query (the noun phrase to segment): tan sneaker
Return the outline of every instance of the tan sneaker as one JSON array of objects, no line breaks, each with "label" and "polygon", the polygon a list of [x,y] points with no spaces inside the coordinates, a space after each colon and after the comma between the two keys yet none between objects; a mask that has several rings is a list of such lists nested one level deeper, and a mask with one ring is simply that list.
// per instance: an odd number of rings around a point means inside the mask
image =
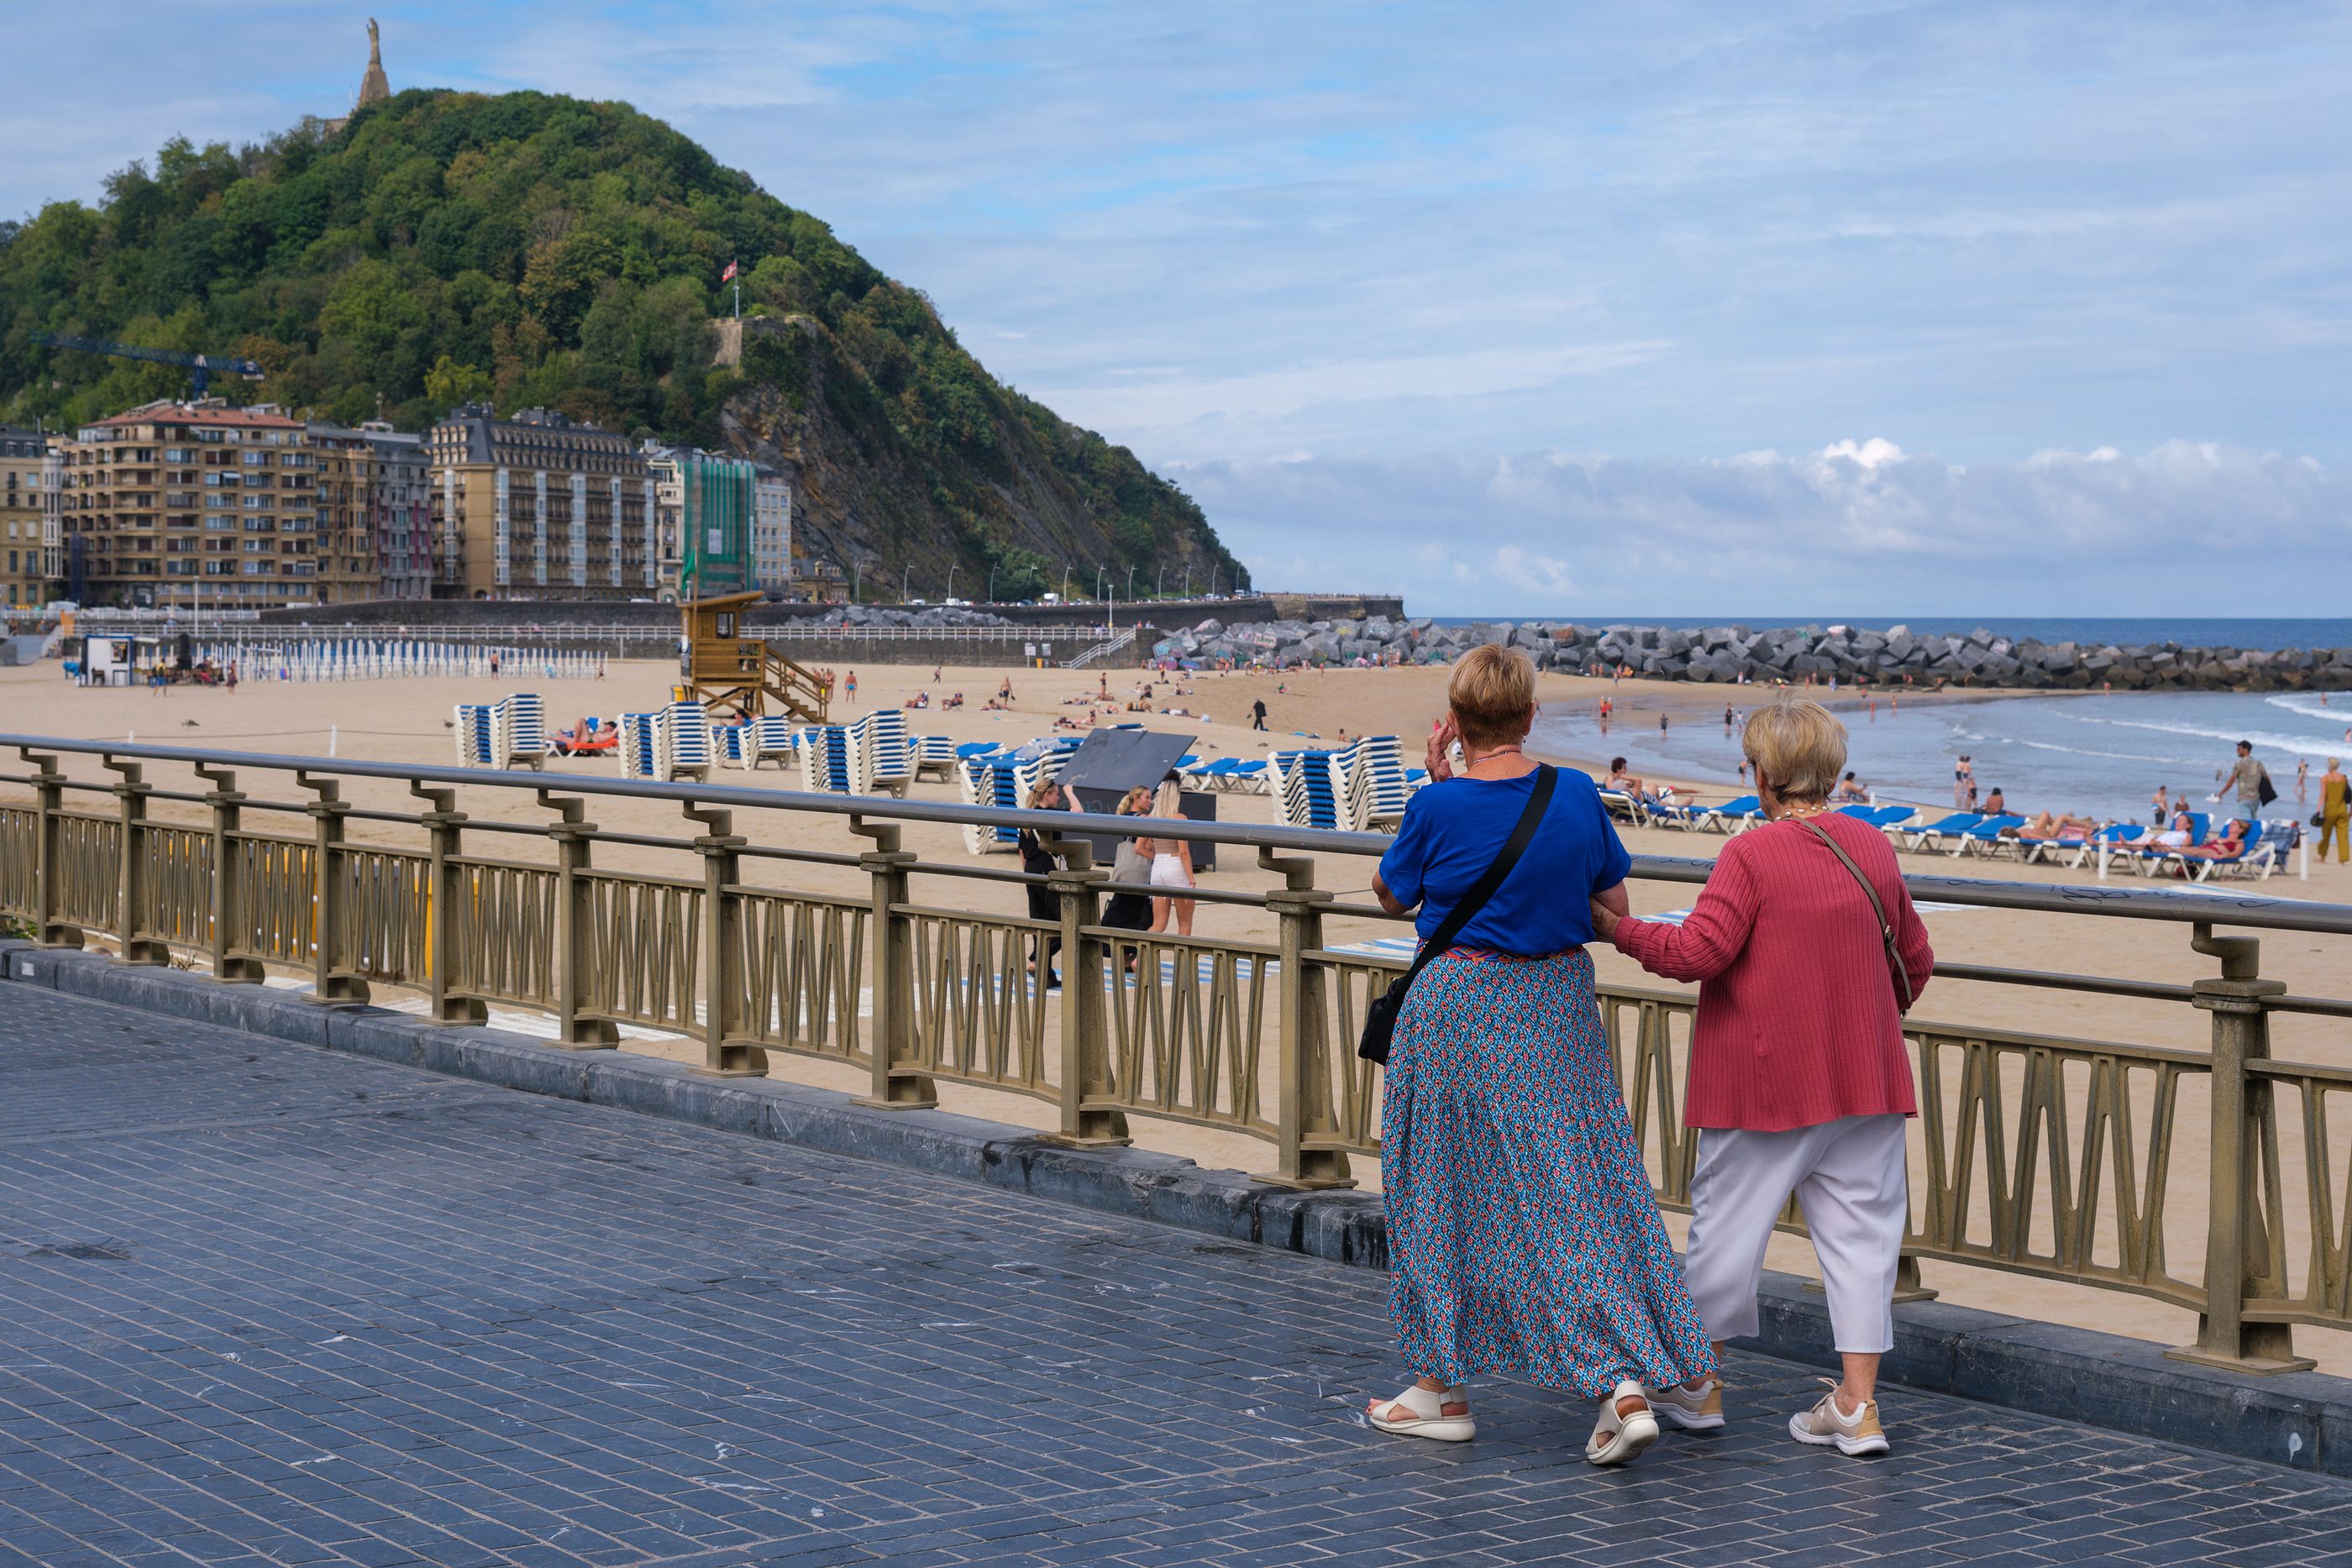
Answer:
[{"label": "tan sneaker", "polygon": [[1684,1430],[1715,1430],[1725,1425],[1722,1403],[1723,1380],[1709,1377],[1696,1393],[1678,1384],[1658,1387],[1643,1385],[1653,1407],[1660,1416]]},{"label": "tan sneaker", "polygon": [[1830,1389],[1810,1410],[1790,1417],[1790,1434],[1801,1443],[1816,1446],[1834,1446],[1846,1456],[1885,1454],[1890,1446],[1879,1421],[1875,1401],[1866,1401],[1858,1410],[1848,1413],[1837,1405],[1837,1381],[1827,1377],[1818,1379]]}]

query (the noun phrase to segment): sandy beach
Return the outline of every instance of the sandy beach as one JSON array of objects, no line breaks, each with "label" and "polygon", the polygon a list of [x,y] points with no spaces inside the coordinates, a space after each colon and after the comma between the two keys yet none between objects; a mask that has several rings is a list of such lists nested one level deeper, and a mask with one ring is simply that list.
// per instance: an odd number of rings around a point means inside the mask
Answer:
[{"label": "sandy beach", "polygon": [[[1136,695],[1139,673],[876,666],[858,668],[858,704],[835,715],[846,718],[928,692],[935,706],[908,718],[915,732],[1015,743],[1052,732],[1055,724],[1143,720],[1155,729],[1190,736],[1202,756],[1261,757],[1274,744],[1377,733],[1403,737],[1410,758],[1443,706],[1448,671],[1441,667],[1155,677],[1150,701]],[[0,671],[0,731],[320,757],[332,745],[340,758],[450,763],[452,705],[531,688],[544,695],[551,727],[657,705],[675,673],[671,664],[614,664],[604,681],[399,680],[318,685],[248,683],[237,689],[78,689],[61,679],[56,664]],[[2177,983],[2218,972],[2212,960],[2191,953],[2188,925],[1946,907],[1925,912],[1940,959]],[[2208,1019],[2188,1007],[1981,983],[1937,981],[1913,1017],[1979,1030],[2013,1030],[2202,1051],[2210,1039]],[[2126,1294],[1930,1261],[1926,1278],[1948,1301],[2178,1343],[2193,1337],[2193,1314]],[[1622,724],[1721,725],[1726,698],[1744,708],[1766,699],[1765,690],[1543,675],[1538,696],[1547,706],[1590,705],[1610,695]],[[2342,996],[2352,948],[2344,939],[2278,934],[2263,940],[2263,972],[2302,996]],[[1247,1137],[1136,1119],[1138,1142],[1216,1165],[1262,1169],[1265,1147]],[[844,852],[864,848],[842,819],[746,811],[737,823],[756,842]],[[2272,1030],[2276,1058],[2352,1067],[2352,1042],[2338,1021],[2282,1017]],[[592,797],[587,815],[610,832],[682,835],[688,825],[666,805]],[[2171,1167],[2175,1184],[2202,1189],[2207,1150],[2202,1094],[2184,1087]],[[1906,870],[2054,883],[2091,880],[2092,872],[1906,855]],[[948,1108],[1045,1128],[1053,1108],[1013,1094],[941,1084]],[[2352,904],[2352,871],[2315,862],[2306,883],[2289,871],[2259,885],[2266,895]],[[1708,835],[1635,829],[1624,836],[1636,853],[1710,857],[1724,841]],[[598,865],[677,875],[689,857],[646,846],[598,845]],[[1196,930],[1204,936],[1264,937],[1270,928],[1254,909],[1202,904]],[[1006,913],[1019,908],[1019,889],[961,880],[920,894]],[[2165,1237],[2173,1273],[2193,1278],[2204,1225],[2184,1207]],[[776,1054],[772,1072],[861,1092],[864,1075],[838,1065]],[[954,829],[910,825],[906,844],[929,861],[972,863]],[[2332,1371],[2352,1374],[2352,1335],[2300,1328],[2297,1343]],[[856,867],[793,866],[792,886],[824,892],[864,893]],[[459,803],[484,817],[544,821],[531,801],[477,789]],[[1359,894],[1370,885],[1371,862],[1348,856],[1320,868],[1320,885]],[[1635,882],[1637,915],[1688,907],[1691,887]],[[345,793],[360,805],[410,811],[417,804],[395,785],[358,782]],[[1606,950],[1598,956],[1602,980],[1677,992]],[[1338,919],[1326,934],[1334,946],[1400,934],[1395,924]],[[1239,856],[1202,885],[1256,892],[1268,878]],[[1220,796],[1225,820],[1270,821],[1271,802],[1263,796]],[[555,760],[549,779],[615,777],[613,762]],[[1810,1248],[1784,1237],[1775,1242],[1773,1266],[1810,1274]],[[715,781],[798,788],[797,773],[718,771]],[[299,799],[290,780],[247,774],[241,787],[278,800]],[[687,1040],[630,1038],[624,1048],[688,1058],[698,1049]],[[354,837],[412,843],[397,826],[362,823]],[[981,706],[1009,675],[1015,693],[1008,713]],[[184,789],[185,769],[156,766],[150,781]],[[2299,1211],[2301,1152],[2290,1146],[2285,1161]],[[912,799],[953,800],[951,787],[924,782]],[[1251,706],[1267,703],[1270,735],[1250,730]],[[498,852],[530,859],[541,844],[519,839]],[[2289,1249],[2298,1279],[2307,1249],[2290,1226]],[[92,759],[69,767],[79,778],[107,779]],[[1969,701],[2003,694],[1970,693],[1906,701]],[[192,810],[165,804],[158,818],[193,821]],[[1606,758],[1558,758],[1597,772]],[[936,705],[961,690],[966,706],[949,712]],[[1360,1160],[1358,1175],[1376,1186],[1377,1166]]]}]

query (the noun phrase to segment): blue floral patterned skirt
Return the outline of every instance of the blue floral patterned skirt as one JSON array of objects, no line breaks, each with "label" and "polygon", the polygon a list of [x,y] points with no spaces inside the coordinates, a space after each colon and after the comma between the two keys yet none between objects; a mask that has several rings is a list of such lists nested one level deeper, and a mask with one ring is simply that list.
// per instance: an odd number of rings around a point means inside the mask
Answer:
[{"label": "blue floral patterned skirt", "polygon": [[1658,1386],[1714,1373],[1716,1358],[1662,1222],[1605,1044],[1588,954],[1577,950],[1537,959],[1442,955],[1426,967],[1400,1011],[1384,1082],[1382,1153],[1391,1280],[1390,1304],[1406,1361],[1416,1373],[1454,1385],[1475,1374],[1511,1375],[1588,1396],[1604,1395],[1628,1376]]}]

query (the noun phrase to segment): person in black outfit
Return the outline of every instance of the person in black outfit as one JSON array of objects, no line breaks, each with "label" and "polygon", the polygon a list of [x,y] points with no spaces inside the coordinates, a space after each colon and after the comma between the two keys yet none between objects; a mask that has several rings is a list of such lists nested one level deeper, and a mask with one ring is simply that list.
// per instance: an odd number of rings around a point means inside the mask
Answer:
[{"label": "person in black outfit", "polygon": [[1265,731],[1266,727],[1267,708],[1261,697],[1254,702],[1254,722],[1252,727],[1255,731]]},{"label": "person in black outfit", "polygon": [[[1044,847],[1038,831],[1025,827],[1018,831],[1016,842],[1024,873],[1039,875],[1050,873],[1055,867],[1055,854]],[[1062,945],[1058,932],[1049,936],[1041,933],[1028,962],[1028,973],[1037,974],[1043,962],[1048,989],[1059,988],[1061,980],[1055,967]],[[1032,810],[1074,810],[1076,802],[1058,783],[1048,779],[1034,788],[1026,806]],[[1034,883],[1027,887],[1027,913],[1032,919],[1057,922],[1062,918],[1059,898],[1050,888]]]}]

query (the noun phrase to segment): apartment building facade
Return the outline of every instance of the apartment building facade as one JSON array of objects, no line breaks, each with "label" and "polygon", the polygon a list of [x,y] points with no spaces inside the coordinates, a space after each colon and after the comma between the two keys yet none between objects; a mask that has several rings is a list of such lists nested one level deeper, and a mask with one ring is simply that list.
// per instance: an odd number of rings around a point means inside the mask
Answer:
[{"label": "apartment building facade", "polygon": [[370,531],[374,541],[378,595],[384,599],[424,600],[433,597],[432,523],[429,478],[421,434],[399,433],[383,422],[367,422],[359,428],[373,450]]},{"label": "apartment building facade", "polygon": [[652,528],[656,513],[655,481],[644,453],[625,436],[541,409],[526,410],[505,421],[483,405],[467,405],[432,427],[422,442],[432,494],[436,597],[573,600],[650,598],[659,587],[660,563]]},{"label": "apartment building facade", "polygon": [[320,601],[323,580],[358,597],[372,596],[346,564],[352,558],[332,503],[322,515],[320,483],[329,471],[320,444],[303,423],[270,407],[236,408],[208,399],[196,403],[156,402],[83,427],[61,453],[58,576],[63,592],[85,603],[182,608],[258,608]]},{"label": "apartment building facade", "polygon": [[648,440],[643,446],[655,483],[660,598],[668,601],[699,593],[708,596],[755,589],[784,595],[796,576],[793,542],[793,488],[788,477],[764,465],[691,448],[667,448]]},{"label": "apartment building facade", "polygon": [[53,543],[56,462],[52,438],[39,431],[0,426],[0,609],[26,609],[43,605],[51,598],[48,558]]}]

